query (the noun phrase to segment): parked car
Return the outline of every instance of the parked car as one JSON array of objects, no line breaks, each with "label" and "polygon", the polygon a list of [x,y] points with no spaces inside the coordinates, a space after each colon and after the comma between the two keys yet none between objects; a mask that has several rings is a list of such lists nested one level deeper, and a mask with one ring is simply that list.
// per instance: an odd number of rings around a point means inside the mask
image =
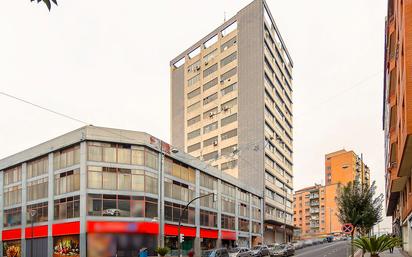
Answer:
[{"label": "parked car", "polygon": [[292,243],[293,246],[295,250],[301,249],[305,246],[303,246],[303,241],[296,241]]},{"label": "parked car", "polygon": [[202,255],[202,257],[229,257],[229,253],[227,249],[225,248],[218,248],[216,249],[208,250],[203,252]]},{"label": "parked car", "polygon": [[306,239],[303,243],[304,247],[311,246],[313,245],[313,241],[309,239],[307,241]]},{"label": "parked car", "polygon": [[272,248],[271,249],[271,256],[274,257],[284,257],[291,256],[295,254],[295,250],[292,244],[280,244],[282,245],[278,245]]},{"label": "parked car", "polygon": [[270,252],[268,247],[263,245],[257,245],[259,246],[255,246],[251,249],[251,253],[253,257],[259,257],[270,256]]},{"label": "parked car", "polygon": [[237,248],[232,248],[228,250],[229,252],[229,257],[251,257],[252,255],[251,251],[248,248],[244,247],[235,247]]},{"label": "parked car", "polygon": [[327,242],[332,242],[334,237],[333,236],[330,236],[326,237]]}]

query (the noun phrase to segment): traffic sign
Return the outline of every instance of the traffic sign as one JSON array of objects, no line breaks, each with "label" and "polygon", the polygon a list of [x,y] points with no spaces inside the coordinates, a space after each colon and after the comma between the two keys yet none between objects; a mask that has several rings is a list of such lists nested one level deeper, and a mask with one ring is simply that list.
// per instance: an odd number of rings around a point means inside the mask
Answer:
[{"label": "traffic sign", "polygon": [[351,234],[353,232],[354,228],[354,226],[350,223],[345,223],[347,224],[343,224],[342,227],[342,232],[346,234]]}]

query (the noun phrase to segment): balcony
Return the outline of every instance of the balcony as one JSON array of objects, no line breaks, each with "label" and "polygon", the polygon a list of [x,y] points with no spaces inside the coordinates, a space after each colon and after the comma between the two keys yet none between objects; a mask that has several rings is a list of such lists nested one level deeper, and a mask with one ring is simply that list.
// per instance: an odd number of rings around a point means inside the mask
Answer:
[{"label": "balcony", "polygon": [[310,204],[310,206],[319,206],[319,201],[311,201]]},{"label": "balcony", "polygon": [[310,222],[310,227],[313,228],[318,228],[319,227],[319,223],[317,222]]},{"label": "balcony", "polygon": [[310,208],[310,214],[319,213],[319,208]]},{"label": "balcony", "polygon": [[309,199],[318,199],[319,198],[319,194],[310,194],[309,197]]}]

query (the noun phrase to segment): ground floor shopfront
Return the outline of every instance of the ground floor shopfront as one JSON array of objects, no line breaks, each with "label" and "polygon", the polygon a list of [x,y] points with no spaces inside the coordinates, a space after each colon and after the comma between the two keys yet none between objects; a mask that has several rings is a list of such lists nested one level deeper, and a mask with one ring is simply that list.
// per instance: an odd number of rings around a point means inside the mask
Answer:
[{"label": "ground floor shopfront", "polygon": [[[81,233],[79,221],[57,224],[53,224],[50,230],[47,225],[39,226],[35,226],[33,230],[27,227],[24,232],[19,228],[15,229],[3,230],[1,246],[4,257],[65,257],[69,256],[74,257],[133,257],[138,256],[139,251],[143,248],[147,248],[150,256],[156,255],[154,250],[162,240],[159,235],[159,223],[155,222],[118,222],[96,221],[88,221],[85,233]],[[250,246],[258,244],[260,236],[247,233],[243,233],[236,234],[236,231],[220,230],[209,228],[182,226],[181,232],[184,236],[184,241],[182,245],[183,254],[192,251],[200,251],[219,247]],[[163,244],[172,250],[172,255],[177,255],[177,240],[178,226],[174,224],[165,224],[163,228],[164,233]]]},{"label": "ground floor shopfront", "polygon": [[[286,227],[286,234],[283,225],[269,224],[265,224],[264,227],[264,243],[269,245],[270,244],[278,243],[291,242],[293,238],[293,227],[289,226]],[[286,235],[286,240],[285,238]]]}]

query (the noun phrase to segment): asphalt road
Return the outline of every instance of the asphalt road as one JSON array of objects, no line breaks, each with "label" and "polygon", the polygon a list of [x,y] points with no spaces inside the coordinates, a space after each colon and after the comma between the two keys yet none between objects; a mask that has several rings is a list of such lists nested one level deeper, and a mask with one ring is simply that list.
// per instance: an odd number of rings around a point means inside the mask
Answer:
[{"label": "asphalt road", "polygon": [[348,257],[350,254],[350,241],[340,241],[338,242],[326,243],[318,245],[307,247],[296,251],[294,257]]}]

